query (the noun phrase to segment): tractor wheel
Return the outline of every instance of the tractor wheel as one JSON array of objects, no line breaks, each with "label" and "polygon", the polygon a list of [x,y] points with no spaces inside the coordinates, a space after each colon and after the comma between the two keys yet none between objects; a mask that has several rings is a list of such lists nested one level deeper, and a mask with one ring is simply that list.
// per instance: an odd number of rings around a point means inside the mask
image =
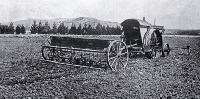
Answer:
[{"label": "tractor wheel", "polygon": [[122,69],[126,67],[128,63],[129,55],[128,50],[125,43],[121,41],[113,41],[109,46],[107,52],[107,60],[108,64],[111,69],[117,71],[115,70],[119,70]]},{"label": "tractor wheel", "polygon": [[52,60],[53,62],[55,51],[55,49],[51,47],[47,46],[43,46],[42,49],[42,56],[44,59],[45,60]]}]

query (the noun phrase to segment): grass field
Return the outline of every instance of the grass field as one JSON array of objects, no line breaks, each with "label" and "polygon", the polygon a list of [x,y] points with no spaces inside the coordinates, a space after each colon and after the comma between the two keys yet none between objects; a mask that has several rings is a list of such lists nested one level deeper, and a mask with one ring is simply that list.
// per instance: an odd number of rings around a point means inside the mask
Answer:
[{"label": "grass field", "polygon": [[114,71],[99,69],[80,68],[71,66],[61,65],[39,61],[41,57],[41,52],[40,54],[41,47],[47,36],[24,36],[26,37],[18,36],[0,36],[0,98],[26,98],[30,99],[35,98],[56,98],[75,99],[80,98],[91,99],[95,98],[100,99],[104,98],[107,99],[145,99],[175,99],[179,98],[180,99],[187,98],[200,99],[200,37],[164,37],[164,42],[169,43],[173,49],[173,47],[180,47],[188,45],[192,46],[191,47],[191,54],[187,55],[180,50],[173,50],[168,57],[159,57],[152,59],[147,59],[144,57],[134,57],[130,59],[129,64],[126,69],[119,71]]}]

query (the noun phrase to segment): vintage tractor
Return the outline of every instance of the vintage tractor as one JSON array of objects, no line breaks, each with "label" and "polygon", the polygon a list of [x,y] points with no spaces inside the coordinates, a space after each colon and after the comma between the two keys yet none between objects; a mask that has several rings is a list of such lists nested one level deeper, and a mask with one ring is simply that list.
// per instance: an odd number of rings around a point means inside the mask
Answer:
[{"label": "vintage tractor", "polygon": [[81,36],[73,35],[75,36],[63,35],[51,35],[48,39],[45,45],[42,46],[42,55],[45,61],[76,66],[82,66],[100,68],[109,68],[113,70],[119,70],[126,67],[128,63],[129,57],[129,56],[133,55],[133,56],[137,54],[137,53],[141,53],[150,59],[155,57],[159,55],[163,57],[167,55],[169,55],[171,49],[170,48],[169,44],[164,44],[163,42],[162,35],[164,31],[165,31],[163,26],[158,26],[152,25],[145,20],[133,19],[127,19],[121,23],[123,34],[118,36],[119,39],[106,39],[94,38],[91,36]]},{"label": "vintage tractor", "polygon": [[165,55],[169,55],[170,51],[170,49],[169,44],[164,44],[162,39],[162,35],[164,32],[165,31],[163,26],[158,26],[152,25],[145,20],[135,19],[128,19],[124,21],[121,24],[123,28],[123,32],[122,41],[124,41],[126,43],[128,50],[129,48],[130,55],[135,55],[136,53],[140,53],[145,54],[147,58],[152,58],[159,54],[160,55],[164,57]]}]

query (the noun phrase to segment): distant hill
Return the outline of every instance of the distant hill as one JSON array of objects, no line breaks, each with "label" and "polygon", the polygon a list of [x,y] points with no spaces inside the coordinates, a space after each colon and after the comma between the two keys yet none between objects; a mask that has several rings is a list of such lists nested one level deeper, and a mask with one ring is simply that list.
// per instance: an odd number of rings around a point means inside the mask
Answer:
[{"label": "distant hill", "polygon": [[164,35],[200,35],[200,29],[196,30],[188,30],[174,29],[166,29]]},{"label": "distant hill", "polygon": [[[41,21],[42,23],[43,24],[48,21],[49,24],[52,28],[54,21],[57,25],[57,27],[60,23],[64,22],[65,26],[71,27],[72,23],[73,24],[77,27],[81,24],[83,26],[85,25],[83,24],[92,25],[90,26],[94,27],[98,24],[100,24],[104,26],[115,27],[120,26],[120,24],[116,22],[104,21],[93,18],[85,17],[79,17],[77,18],[58,18],[46,20],[47,19],[31,19],[21,20],[13,22],[13,23],[15,27],[19,24],[22,25],[22,24],[27,28],[25,29],[30,29],[31,25],[32,25],[34,20],[35,20],[37,24]],[[10,23],[3,23],[8,25]]]}]

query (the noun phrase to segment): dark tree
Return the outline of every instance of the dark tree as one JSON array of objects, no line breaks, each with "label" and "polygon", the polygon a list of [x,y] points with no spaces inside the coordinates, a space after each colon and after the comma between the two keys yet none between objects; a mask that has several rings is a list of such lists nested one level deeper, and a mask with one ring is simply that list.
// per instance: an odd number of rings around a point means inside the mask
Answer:
[{"label": "dark tree", "polygon": [[78,34],[76,28],[75,24],[72,24],[72,25],[69,31],[69,34],[73,34],[77,35]]},{"label": "dark tree", "polygon": [[66,28],[63,22],[58,26],[58,28],[57,32],[60,34],[65,34],[66,30],[65,28]]},{"label": "dark tree", "polygon": [[8,28],[9,30],[8,29],[8,34],[14,34],[15,29],[14,28],[13,22],[11,22]]},{"label": "dark tree", "polygon": [[72,25],[69,31],[69,34],[76,34],[74,35],[78,34],[76,30],[76,28],[75,24],[72,24]]},{"label": "dark tree", "polygon": [[95,29],[95,34],[98,35],[102,35],[103,34],[102,31],[102,25],[101,24],[97,24],[96,28]]},{"label": "dark tree", "polygon": [[21,31],[20,33],[25,34],[26,32],[24,25],[22,25],[21,28],[20,32]]},{"label": "dark tree", "polygon": [[38,34],[42,34],[43,26],[41,21],[40,21],[37,28]]},{"label": "dark tree", "polygon": [[78,28],[76,30],[77,34],[79,35],[83,34],[83,30],[81,24],[79,24]]},{"label": "dark tree", "polygon": [[17,25],[16,28],[16,34],[20,34],[21,33],[21,29],[20,25]]},{"label": "dark tree", "polygon": [[69,32],[69,27],[67,27],[69,26],[65,27],[65,34],[68,34]]},{"label": "dark tree", "polygon": [[1,25],[1,34],[4,34],[4,25]]},{"label": "dark tree", "polygon": [[107,31],[105,26],[102,26],[102,33],[103,35],[107,35]]},{"label": "dark tree", "polygon": [[8,25],[4,25],[3,28],[3,32],[4,34],[8,34],[9,33],[9,29]]},{"label": "dark tree", "polygon": [[33,34],[37,33],[37,25],[35,20],[34,20],[30,30],[31,32],[31,34]]},{"label": "dark tree", "polygon": [[57,34],[57,26],[55,22],[53,23],[52,32],[53,34]]},{"label": "dark tree", "polygon": [[116,31],[117,35],[121,35],[122,34],[122,30],[121,30],[120,26],[117,26]]},{"label": "dark tree", "polygon": [[2,34],[2,26],[0,22],[0,34]]},{"label": "dark tree", "polygon": [[86,35],[87,33],[87,24],[84,24],[82,31],[83,29],[83,33],[81,34]]},{"label": "dark tree", "polygon": [[110,27],[108,25],[106,28],[106,35],[112,35],[112,32]]},{"label": "dark tree", "polygon": [[1,25],[1,34],[4,34],[4,25]]},{"label": "dark tree", "polygon": [[87,28],[87,35],[92,35],[93,33],[93,29],[91,25],[90,24]]},{"label": "dark tree", "polygon": [[49,26],[48,22],[49,21],[45,22],[45,24],[42,29],[42,33],[45,34],[49,34],[50,30],[50,26]]}]

